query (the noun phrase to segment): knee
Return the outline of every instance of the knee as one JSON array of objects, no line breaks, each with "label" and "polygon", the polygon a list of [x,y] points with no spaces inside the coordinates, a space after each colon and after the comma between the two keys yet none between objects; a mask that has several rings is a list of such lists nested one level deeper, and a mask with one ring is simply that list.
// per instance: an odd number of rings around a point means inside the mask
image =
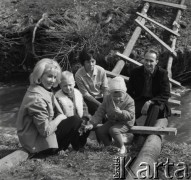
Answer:
[{"label": "knee", "polygon": [[119,129],[115,127],[111,127],[109,130],[110,135],[113,135],[120,134],[120,133]]},{"label": "knee", "polygon": [[104,129],[100,127],[95,130],[96,136],[100,136],[98,137],[105,135],[106,133]]},{"label": "knee", "polygon": [[97,135],[102,134],[102,132],[101,128],[97,128],[96,130],[95,128],[95,132]]},{"label": "knee", "polygon": [[77,128],[81,125],[82,121],[82,119],[77,116],[70,116],[72,117],[68,117],[70,124],[74,124],[72,125]]}]

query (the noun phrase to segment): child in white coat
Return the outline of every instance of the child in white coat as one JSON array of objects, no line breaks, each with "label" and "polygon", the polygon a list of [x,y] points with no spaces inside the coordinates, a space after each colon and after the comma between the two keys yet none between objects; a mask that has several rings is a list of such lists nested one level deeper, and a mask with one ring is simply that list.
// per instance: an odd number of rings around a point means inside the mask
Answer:
[{"label": "child in white coat", "polygon": [[[61,75],[61,81],[60,86],[61,88],[55,95],[64,113],[69,119],[69,117],[71,118],[72,117],[84,123],[89,120],[90,116],[88,112],[88,109],[85,103],[84,102],[83,97],[81,93],[78,89],[74,88],[75,86],[75,82],[74,77],[72,73],[68,71],[64,71]],[[76,145],[77,143],[79,147],[75,147],[78,148],[82,148],[85,144],[87,140],[88,134],[89,136],[89,131],[87,131],[80,136],[76,136]]]}]

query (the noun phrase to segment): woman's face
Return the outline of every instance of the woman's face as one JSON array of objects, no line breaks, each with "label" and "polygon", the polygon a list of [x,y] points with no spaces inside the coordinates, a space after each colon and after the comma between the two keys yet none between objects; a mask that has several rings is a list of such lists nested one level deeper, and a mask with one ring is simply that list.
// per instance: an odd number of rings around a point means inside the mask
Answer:
[{"label": "woman's face", "polygon": [[96,62],[96,60],[92,58],[89,60],[84,61],[84,67],[87,72],[92,72],[94,69]]},{"label": "woman's face", "polygon": [[113,91],[115,92],[111,92],[111,95],[113,100],[116,105],[117,105],[124,101],[125,95],[125,93],[120,91]]},{"label": "woman's face", "polygon": [[47,71],[46,69],[45,71],[42,76],[41,75],[40,81],[45,89],[49,90],[50,89],[53,87],[56,81],[57,76],[57,72],[54,70],[49,70]]}]

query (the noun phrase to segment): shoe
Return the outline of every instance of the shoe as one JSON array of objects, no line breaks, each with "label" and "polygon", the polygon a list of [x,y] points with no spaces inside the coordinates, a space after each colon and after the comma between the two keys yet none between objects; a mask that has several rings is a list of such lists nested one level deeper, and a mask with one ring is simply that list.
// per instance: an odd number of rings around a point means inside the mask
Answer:
[{"label": "shoe", "polygon": [[125,146],[122,146],[117,154],[120,156],[126,156],[127,154],[127,150]]}]

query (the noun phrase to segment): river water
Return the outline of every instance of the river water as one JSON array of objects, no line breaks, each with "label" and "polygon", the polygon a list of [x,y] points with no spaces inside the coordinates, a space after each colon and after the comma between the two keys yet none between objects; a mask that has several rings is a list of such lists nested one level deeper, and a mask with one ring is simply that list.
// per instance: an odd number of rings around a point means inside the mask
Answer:
[{"label": "river water", "polygon": [[177,135],[175,136],[167,136],[166,135],[165,140],[169,141],[173,141],[177,143],[183,143],[191,144],[191,92],[190,87],[185,89],[187,90],[181,94],[181,98],[179,100],[181,101],[181,105],[176,108],[177,110],[181,110],[181,117],[177,117],[173,116],[169,118],[169,124],[168,126],[177,128]]},{"label": "river water", "polygon": [[[10,85],[6,86],[4,85],[0,85],[0,129],[5,128],[5,129],[14,128],[15,126],[16,118],[19,107],[27,88],[26,84],[22,85]],[[175,108],[182,111],[182,113],[181,117],[176,117],[174,116],[169,118],[169,126],[177,128],[178,132],[176,136],[166,136],[165,139],[167,141],[172,141],[178,143],[186,143],[191,144],[191,110],[190,112],[191,106],[191,91],[186,91],[184,94],[183,92],[180,99],[181,101],[181,106]]]}]

